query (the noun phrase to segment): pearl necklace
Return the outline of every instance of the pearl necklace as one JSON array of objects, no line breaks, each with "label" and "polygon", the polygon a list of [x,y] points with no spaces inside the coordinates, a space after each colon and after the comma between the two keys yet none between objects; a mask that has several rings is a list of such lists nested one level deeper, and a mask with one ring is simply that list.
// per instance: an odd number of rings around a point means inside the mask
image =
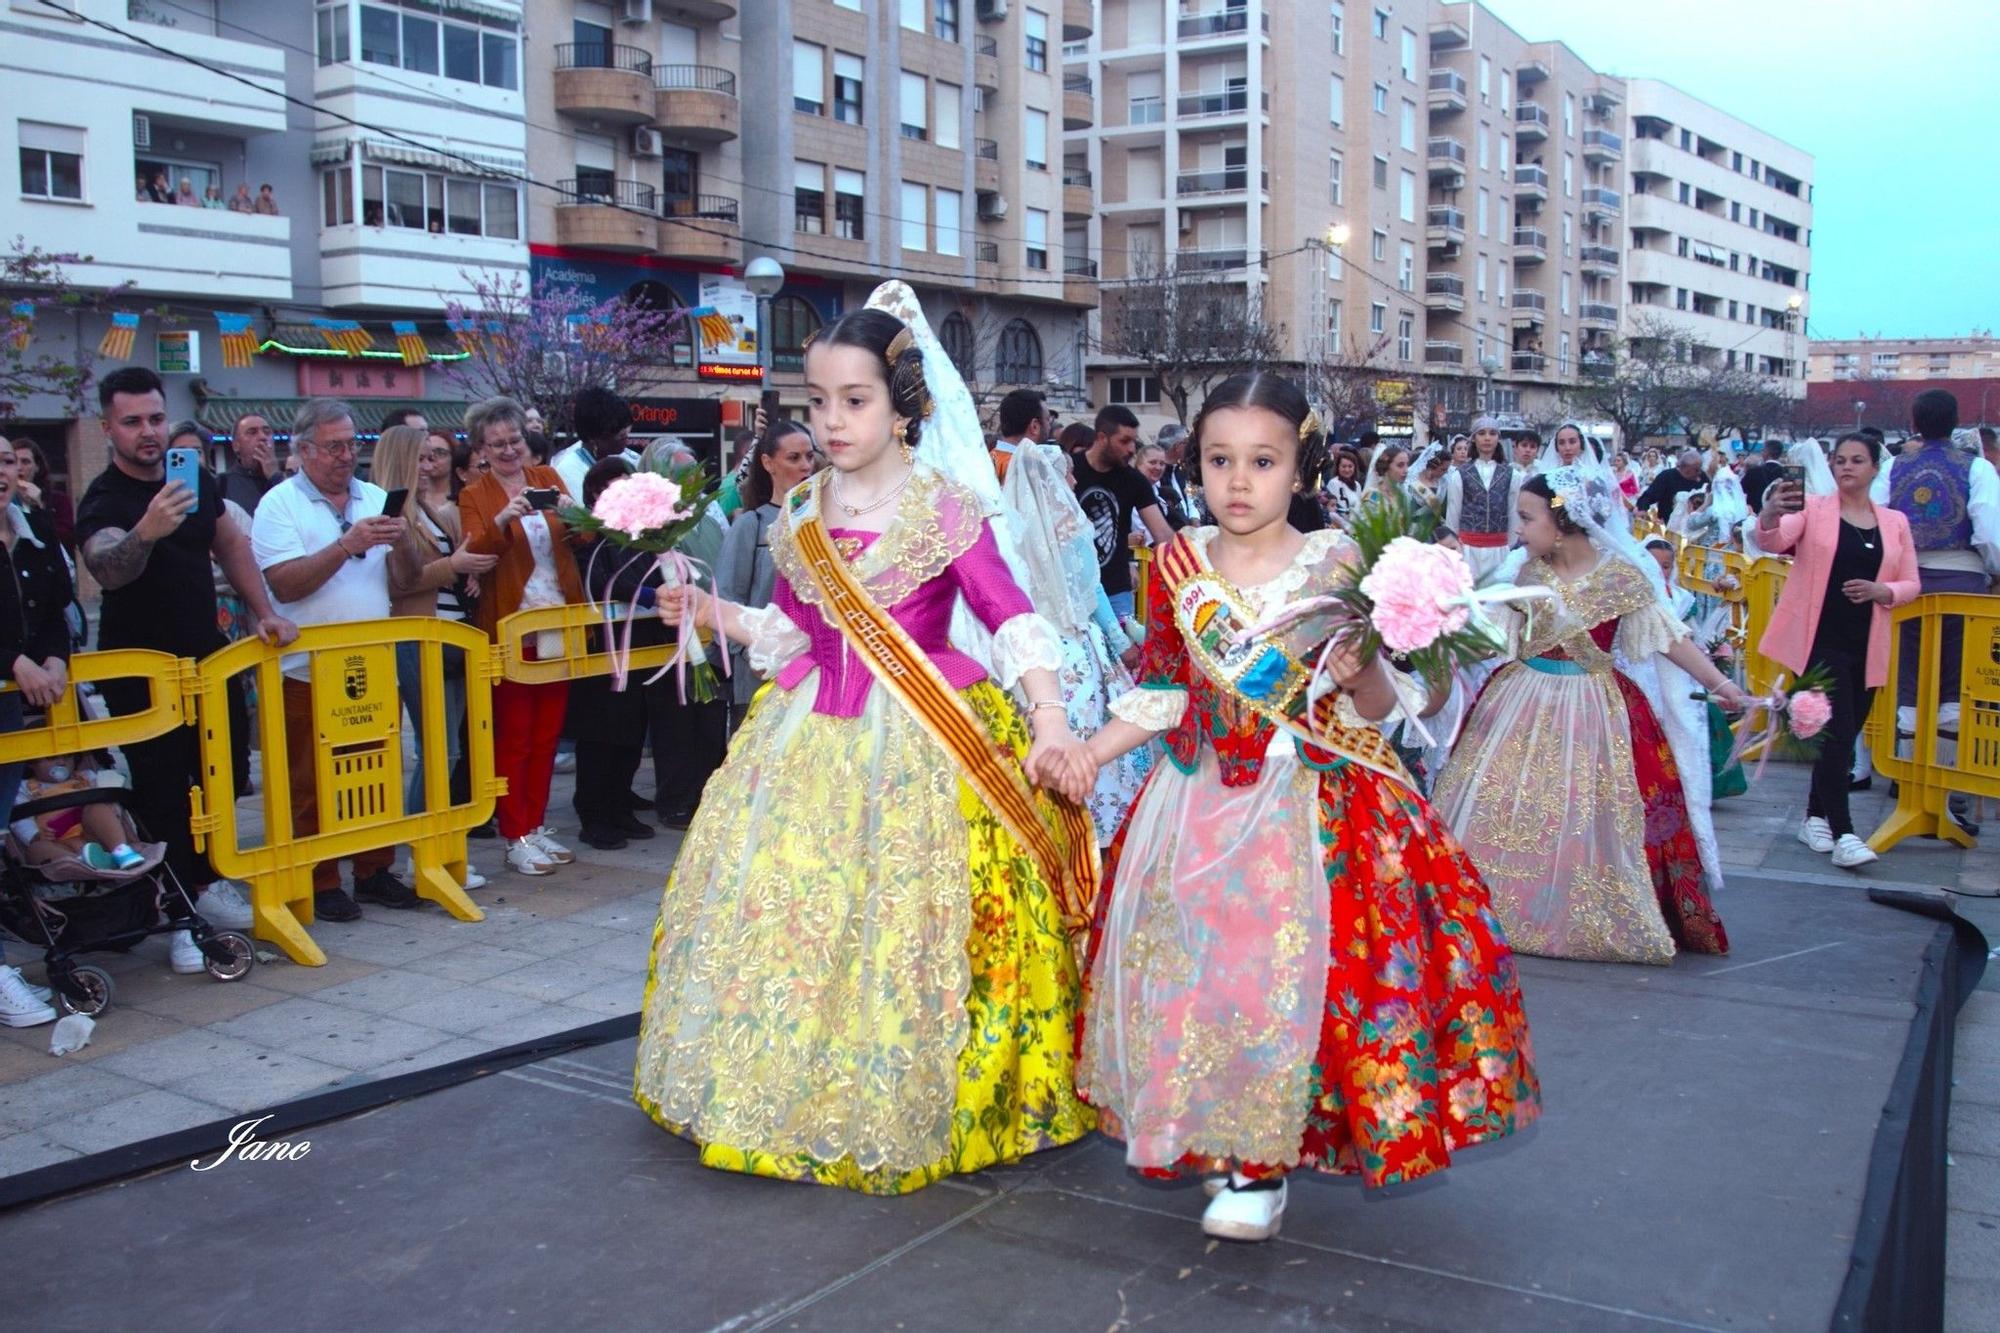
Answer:
[{"label": "pearl necklace", "polygon": [[850,505],[841,496],[842,483],[840,475],[836,474],[829,489],[835,504],[851,518],[858,517],[873,512],[899,496],[907,486],[914,474],[910,472],[891,490],[871,503],[859,506]]}]

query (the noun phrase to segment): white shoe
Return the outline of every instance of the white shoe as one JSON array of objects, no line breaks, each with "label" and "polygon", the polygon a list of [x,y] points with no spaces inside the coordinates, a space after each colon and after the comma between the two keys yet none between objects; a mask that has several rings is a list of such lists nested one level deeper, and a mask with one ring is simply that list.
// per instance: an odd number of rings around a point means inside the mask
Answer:
[{"label": "white shoe", "polygon": [[468,864],[462,888],[467,892],[486,887],[489,882],[487,878]]},{"label": "white shoe", "polygon": [[553,763],[553,772],[560,774],[572,774],[575,770],[576,763],[574,751],[559,751]]},{"label": "white shoe", "polygon": [[574,853],[568,848],[553,837],[551,828],[545,825],[526,834],[526,839],[541,851],[546,859],[554,864],[562,865],[573,863],[575,859]]},{"label": "white shoe", "polygon": [[[34,1026],[54,1022],[57,1017],[56,1011],[45,998],[38,998],[35,992],[38,988],[29,987],[16,968],[0,966],[0,1025],[17,1028]],[[41,994],[45,997],[49,994],[44,987]]]},{"label": "white shoe", "polygon": [[1249,1242],[1265,1241],[1276,1235],[1280,1229],[1288,1192],[1288,1182],[1281,1182],[1276,1189],[1245,1190],[1238,1188],[1233,1177],[1231,1186],[1222,1190],[1207,1206],[1202,1219],[1202,1230],[1208,1235],[1218,1238]]},{"label": "white shoe", "polygon": [[1836,845],[1827,820],[1821,817],[1808,817],[1802,823],[1797,834],[1798,840],[1815,852],[1822,854],[1832,852]]},{"label": "white shoe", "polygon": [[179,930],[171,935],[170,962],[173,973],[188,975],[205,971],[205,957],[199,946],[195,944],[190,930]]},{"label": "white shoe", "polygon": [[529,837],[508,841],[506,860],[509,867],[519,873],[531,876],[544,876],[553,872],[555,866]]},{"label": "white shoe", "polygon": [[200,893],[195,900],[195,910],[218,930],[250,930],[254,924],[253,910],[237,885],[231,880],[217,880]]},{"label": "white shoe", "polygon": [[1834,866],[1851,869],[1872,863],[1879,859],[1877,853],[1855,834],[1842,834],[1836,842],[1831,859]]}]

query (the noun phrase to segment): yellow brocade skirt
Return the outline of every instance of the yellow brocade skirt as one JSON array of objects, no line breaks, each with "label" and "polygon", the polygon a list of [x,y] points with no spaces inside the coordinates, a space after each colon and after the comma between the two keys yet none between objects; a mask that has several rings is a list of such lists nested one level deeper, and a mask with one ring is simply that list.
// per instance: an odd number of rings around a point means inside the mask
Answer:
[{"label": "yellow brocade skirt", "polygon": [[[814,713],[815,677],[788,691],[766,690],[707,786],[664,893],[641,1014],[634,1098],[661,1127],[698,1143],[704,1166],[893,1195],[1079,1139],[1093,1127],[1092,1112],[1076,1099],[1072,1042],[1080,985],[1056,901],[1028,857],[960,777],[956,765],[903,706],[876,687],[857,719]],[[1025,755],[1028,731],[1004,694],[985,681],[962,692],[997,744]]]}]

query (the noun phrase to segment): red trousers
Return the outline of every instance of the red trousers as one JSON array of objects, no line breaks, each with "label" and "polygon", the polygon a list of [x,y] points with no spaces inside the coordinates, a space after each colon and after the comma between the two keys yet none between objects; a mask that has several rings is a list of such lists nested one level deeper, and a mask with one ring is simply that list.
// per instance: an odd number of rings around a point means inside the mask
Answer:
[{"label": "red trousers", "polygon": [[497,823],[502,837],[516,840],[544,824],[557,746],[564,721],[569,688],[568,683],[524,684],[502,681],[494,685],[494,746],[496,774],[507,782],[508,792],[497,800]]},{"label": "red trousers", "polygon": [[[283,710],[294,836],[305,837],[319,832],[316,761],[318,742],[313,711],[311,684],[287,677],[283,682]],[[352,857],[354,879],[357,884],[376,872],[390,868],[394,859],[393,848],[382,848]],[[313,866],[313,887],[315,892],[340,888],[339,862],[325,860]],[[391,792],[392,800],[399,800],[398,793]]]}]

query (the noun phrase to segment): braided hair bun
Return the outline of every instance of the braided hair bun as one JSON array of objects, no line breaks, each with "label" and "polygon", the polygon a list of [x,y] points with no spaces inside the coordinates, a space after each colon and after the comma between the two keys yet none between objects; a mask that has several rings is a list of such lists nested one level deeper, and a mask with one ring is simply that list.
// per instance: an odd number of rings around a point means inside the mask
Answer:
[{"label": "braided hair bun", "polygon": [[904,323],[883,310],[865,307],[844,314],[817,332],[808,342],[808,346],[850,346],[870,352],[882,367],[893,413],[908,422],[904,438],[908,446],[915,449],[921,437],[922,424],[933,408],[924,373],[923,354]]}]

